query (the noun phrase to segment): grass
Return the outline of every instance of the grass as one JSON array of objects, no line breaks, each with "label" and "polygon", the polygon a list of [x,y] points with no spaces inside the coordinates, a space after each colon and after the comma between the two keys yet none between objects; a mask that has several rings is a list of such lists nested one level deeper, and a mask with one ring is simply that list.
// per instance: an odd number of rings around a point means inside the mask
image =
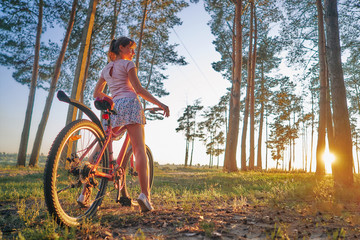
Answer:
[{"label": "grass", "polygon": [[[265,227],[258,233],[271,239],[287,239],[291,236],[301,236],[306,239],[306,234],[321,228],[326,230],[327,236],[332,239],[337,239],[356,235],[360,225],[359,209],[360,199],[360,177],[355,175],[355,183],[352,188],[334,189],[332,177],[328,175],[323,177],[318,177],[313,174],[301,173],[277,173],[255,172],[224,173],[219,169],[211,169],[199,167],[187,168],[172,166],[158,166],[155,170],[155,180],[152,192],[152,199],[159,212],[152,216],[145,216],[136,211],[130,211],[125,214],[118,210],[119,206],[114,203],[114,196],[106,197],[100,210],[95,219],[86,221],[81,228],[60,228],[47,213],[43,193],[43,168],[17,168],[9,166],[0,167],[0,239],[71,239],[89,235],[93,235],[96,240],[112,235],[117,237],[126,236],[131,239],[145,239],[155,228],[160,231],[156,237],[167,239],[166,234],[181,234],[193,232],[210,237],[217,237],[222,234],[231,234],[234,228],[245,224],[252,227],[252,221]],[[307,224],[313,229],[298,230]],[[293,225],[297,220],[299,224],[295,232]],[[355,233],[348,229],[349,225],[355,229]]]}]

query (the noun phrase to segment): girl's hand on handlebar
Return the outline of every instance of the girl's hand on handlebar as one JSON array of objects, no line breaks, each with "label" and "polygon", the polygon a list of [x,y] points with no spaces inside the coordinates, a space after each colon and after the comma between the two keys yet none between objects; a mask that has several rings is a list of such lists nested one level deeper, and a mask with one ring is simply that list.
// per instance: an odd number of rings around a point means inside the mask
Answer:
[{"label": "girl's hand on handlebar", "polygon": [[164,111],[164,114],[162,114],[166,117],[169,117],[170,115],[170,111],[167,105],[163,104],[162,103],[159,107]]}]

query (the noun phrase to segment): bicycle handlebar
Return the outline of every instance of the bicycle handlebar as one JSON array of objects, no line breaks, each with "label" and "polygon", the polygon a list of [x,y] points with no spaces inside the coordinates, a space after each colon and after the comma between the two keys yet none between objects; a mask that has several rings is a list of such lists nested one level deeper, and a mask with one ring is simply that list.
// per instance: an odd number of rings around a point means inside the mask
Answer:
[{"label": "bicycle handlebar", "polygon": [[148,111],[152,114],[159,114],[158,111],[165,111],[163,109],[156,107],[152,107],[154,108],[145,108],[144,111]]}]

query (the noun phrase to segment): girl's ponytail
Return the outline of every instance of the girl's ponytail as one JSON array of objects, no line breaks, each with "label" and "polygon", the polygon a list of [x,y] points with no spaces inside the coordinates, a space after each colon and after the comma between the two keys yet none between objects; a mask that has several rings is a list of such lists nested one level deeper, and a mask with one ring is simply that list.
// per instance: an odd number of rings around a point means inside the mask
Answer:
[{"label": "girl's ponytail", "polygon": [[113,39],[110,44],[110,47],[109,52],[116,53],[114,54],[119,54],[119,45],[115,43],[117,43],[117,40],[115,39]]}]

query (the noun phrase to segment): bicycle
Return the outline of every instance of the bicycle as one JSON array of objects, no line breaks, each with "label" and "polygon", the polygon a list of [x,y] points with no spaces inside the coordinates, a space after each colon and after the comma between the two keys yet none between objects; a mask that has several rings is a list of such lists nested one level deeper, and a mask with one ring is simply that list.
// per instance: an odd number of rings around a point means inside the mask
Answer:
[{"label": "bicycle", "polygon": [[[94,100],[95,107],[103,112],[102,117],[106,128],[105,130],[99,119],[92,110],[85,105],[75,100],[71,99],[62,91],[58,91],[57,96],[59,100],[72,105],[78,108],[88,116],[90,120],[84,119],[73,121],[62,129],[55,139],[50,149],[46,163],[44,174],[44,192],[46,205],[49,212],[55,219],[58,224],[69,226],[79,226],[84,219],[94,216],[101,204],[104,197],[113,191],[117,190],[116,202],[120,202],[121,193],[127,192],[132,199],[131,191],[140,191],[132,148],[125,127],[118,127],[112,128],[110,121],[110,115],[115,114],[112,100],[109,98]],[[86,208],[79,206],[76,201],[81,192],[83,186],[92,188],[91,195],[92,203]],[[154,174],[153,157],[150,149],[146,144],[146,153],[148,160],[148,166],[149,186],[152,187]],[[125,138],[118,156],[116,160],[113,159],[113,148],[112,143],[115,137],[120,138],[125,134]],[[114,187],[112,191],[107,192],[107,187],[108,181],[114,181]],[[154,114],[161,108],[145,109]]]}]

